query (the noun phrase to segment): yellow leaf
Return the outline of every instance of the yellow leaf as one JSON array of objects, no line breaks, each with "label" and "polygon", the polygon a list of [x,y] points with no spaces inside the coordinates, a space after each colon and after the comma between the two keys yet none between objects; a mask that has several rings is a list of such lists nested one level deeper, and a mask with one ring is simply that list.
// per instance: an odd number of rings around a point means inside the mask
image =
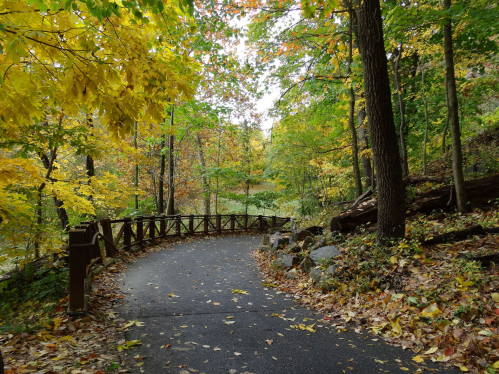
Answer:
[{"label": "yellow leaf", "polygon": [[492,293],[491,296],[492,300],[497,303],[499,303],[499,293]]},{"label": "yellow leaf", "polygon": [[499,361],[497,361],[491,366],[495,369],[499,369]]},{"label": "yellow leaf", "polygon": [[409,371],[410,370],[406,367],[400,367],[401,370],[405,371]]},{"label": "yellow leaf", "polygon": [[397,257],[393,256],[391,257],[390,257],[389,261],[393,264],[397,263],[398,259]]},{"label": "yellow leaf", "polygon": [[438,349],[438,347],[431,347],[430,349],[423,353],[426,354],[431,354],[435,353]]},{"label": "yellow leaf", "polygon": [[460,370],[464,372],[468,372],[469,370],[469,369],[463,366],[462,367],[461,365]]},{"label": "yellow leaf", "polygon": [[420,363],[424,362],[424,359],[419,355],[418,355],[414,357],[413,360],[414,361],[418,363]]},{"label": "yellow leaf", "polygon": [[401,335],[402,333],[402,329],[400,325],[397,319],[397,321],[394,322],[394,321],[391,322],[392,328],[393,333],[394,331],[394,335]]}]

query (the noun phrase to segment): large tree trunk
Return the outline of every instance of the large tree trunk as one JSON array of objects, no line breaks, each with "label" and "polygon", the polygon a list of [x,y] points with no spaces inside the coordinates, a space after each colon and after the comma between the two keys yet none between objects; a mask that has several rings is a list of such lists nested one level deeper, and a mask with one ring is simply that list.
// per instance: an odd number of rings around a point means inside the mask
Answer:
[{"label": "large tree trunk", "polygon": [[[352,143],[352,160],[354,176],[354,180],[356,193],[356,197],[362,195],[362,184],[360,174],[358,158],[358,152],[357,133],[354,120],[355,112],[355,94],[352,81],[350,83],[350,96],[349,125],[351,133]],[[351,74],[351,70],[353,47],[353,11],[350,6],[349,13],[349,53],[347,74],[350,76]]]},{"label": "large tree trunk", "polygon": [[405,234],[405,224],[404,187],[397,143],[397,138],[393,116],[391,98],[391,93],[387,67],[387,60],[384,45],[381,14],[379,0],[358,0],[357,12],[359,43],[362,57],[365,87],[366,107],[369,118],[374,163],[377,173],[378,195],[378,223],[377,238],[379,242],[391,238],[402,238]]},{"label": "large tree trunk", "polygon": [[0,351],[0,374],[4,374],[4,366],[1,350]]},{"label": "large tree trunk", "polygon": [[[446,72],[446,87],[452,143],[452,163],[454,182],[456,190],[457,206],[457,211],[463,213],[468,211],[467,204],[466,190],[464,186],[464,179],[462,165],[461,133],[459,123],[458,103],[455,76],[453,53],[452,28],[452,19],[448,15],[448,21],[444,28],[444,41]],[[444,0],[444,9],[447,10],[451,7],[451,0]]]},{"label": "large tree trunk", "polygon": [[405,115],[405,104],[403,100],[402,91],[401,77],[400,70],[400,62],[403,52],[403,46],[401,45],[399,51],[398,49],[396,60],[394,64],[394,76],[395,86],[397,93],[400,115],[399,139],[400,143],[400,158],[402,170],[402,175],[404,179],[409,173],[409,170],[407,156],[407,149],[405,139],[406,120]]},{"label": "large tree trunk", "polygon": [[211,212],[210,207],[210,188],[207,176],[206,169],[206,165],[204,155],[201,138],[198,133],[195,137],[198,150],[198,156],[201,169],[202,177],[202,184],[204,204],[204,215],[210,215]]},{"label": "large tree trunk", "polygon": [[[174,136],[171,132],[168,138],[168,199],[167,210],[166,215],[175,215],[175,206],[174,195],[175,191],[174,180],[175,173],[174,152]],[[172,105],[171,114],[171,131],[173,131],[174,121],[174,109]]]}]

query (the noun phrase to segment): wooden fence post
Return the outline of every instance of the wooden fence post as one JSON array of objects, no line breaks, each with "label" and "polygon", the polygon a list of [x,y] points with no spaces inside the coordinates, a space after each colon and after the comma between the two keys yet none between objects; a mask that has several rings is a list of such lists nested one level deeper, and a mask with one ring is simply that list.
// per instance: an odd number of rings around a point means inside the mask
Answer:
[{"label": "wooden fence post", "polygon": [[143,218],[142,216],[138,216],[137,218],[136,216],[136,229],[137,241],[142,247],[144,235],[143,230]]},{"label": "wooden fence post", "polygon": [[221,214],[217,214],[216,217],[216,228],[217,232],[221,233],[222,231],[222,227],[221,222],[222,224],[222,219]]},{"label": "wooden fence post", "polygon": [[258,229],[259,231],[263,230],[263,219],[262,215],[258,215]]},{"label": "wooden fence post", "polygon": [[152,240],[156,239],[155,238],[156,228],[155,221],[156,217],[157,216],[153,215],[149,217],[150,221],[149,228],[149,238]]},{"label": "wooden fence post", "polygon": [[248,216],[246,213],[243,217],[243,230],[247,231],[248,229]]},{"label": "wooden fence post", "polygon": [[132,232],[131,221],[132,221],[130,217],[126,217],[125,216],[123,225],[125,225],[123,234],[124,238],[124,246],[125,251],[130,251],[131,247],[131,242]]},{"label": "wooden fence post", "polygon": [[272,229],[275,229],[276,227],[276,223],[277,217],[274,215],[272,218]]},{"label": "wooden fence post", "polygon": [[194,234],[194,216],[192,213],[189,217],[189,232],[190,234]]},{"label": "wooden fence post", "polygon": [[176,218],[176,235],[181,236],[181,215],[177,215]]},{"label": "wooden fence post", "polygon": [[106,254],[107,257],[114,257],[116,254],[114,245],[112,245],[113,241],[112,232],[111,220],[109,218],[105,218],[100,221],[100,224],[102,228],[103,235],[107,240],[104,241],[105,244]]},{"label": "wooden fence post", "polygon": [[75,229],[69,231],[69,279],[70,299],[69,304],[70,310],[85,310],[85,284],[86,272],[85,249],[82,247],[78,248],[74,246],[77,245],[89,244],[86,240],[86,230],[82,229]]},{"label": "wooden fence post", "polygon": [[166,219],[164,214],[163,214],[161,215],[160,216],[160,237],[165,237],[166,233]]},{"label": "wooden fence post", "polygon": [[231,214],[230,219],[230,229],[232,232],[235,231],[235,215],[233,214]]},{"label": "wooden fence post", "polygon": [[204,215],[203,221],[204,225],[204,234],[207,235],[208,235],[208,228],[209,230],[208,221],[209,217],[208,215]]}]

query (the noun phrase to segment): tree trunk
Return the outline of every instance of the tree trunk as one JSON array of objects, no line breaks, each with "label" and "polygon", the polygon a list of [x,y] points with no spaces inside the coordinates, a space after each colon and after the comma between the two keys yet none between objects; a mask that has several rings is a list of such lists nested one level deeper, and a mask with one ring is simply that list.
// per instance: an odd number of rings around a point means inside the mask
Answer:
[{"label": "tree trunk", "polygon": [[[134,184],[136,189],[138,189],[139,179],[139,166],[137,162],[135,165],[135,173]],[[138,124],[139,123],[135,122],[134,127],[134,146],[137,151],[138,148],[137,142],[138,132]],[[138,211],[139,207],[138,199],[138,195],[139,194],[135,193],[135,210]]]},{"label": "tree trunk", "polygon": [[[446,117],[446,121],[442,135],[442,154],[445,154],[446,152],[446,136],[449,125],[449,121],[450,117],[449,112],[449,103],[447,93],[446,91],[446,104],[447,110]],[[447,76],[445,79],[445,87],[447,87]]]},{"label": "tree trunk", "polygon": [[387,67],[387,59],[384,44],[380,6],[379,0],[358,0],[357,12],[359,43],[362,57],[365,87],[366,107],[369,118],[374,163],[377,173],[378,195],[378,223],[377,238],[381,243],[390,238],[403,238],[405,234],[405,220],[404,187],[397,143],[397,138],[393,116],[390,85]]},{"label": "tree trunk", "polygon": [[[92,155],[87,155],[86,158],[86,172],[88,179],[88,185],[92,184],[91,183],[91,178],[95,176],[95,170],[94,161]],[[87,115],[87,126],[91,129],[93,129],[93,119],[91,115]],[[94,200],[92,194],[91,196],[90,194],[89,199],[92,203],[93,206],[94,204]],[[93,136],[92,133],[91,136]]]},{"label": "tree trunk", "polygon": [[218,206],[219,186],[219,182],[220,162],[220,158],[221,142],[221,138],[222,130],[220,126],[220,121],[219,123],[218,146],[217,157],[217,170],[216,183],[215,204],[215,214],[218,214]]},{"label": "tree trunk", "polygon": [[202,177],[202,184],[204,204],[204,215],[210,215],[211,211],[210,206],[210,188],[208,179],[206,173],[206,165],[204,155],[201,138],[198,133],[195,138],[198,149],[198,156],[201,169]]},{"label": "tree trunk", "polygon": [[164,205],[164,183],[165,177],[166,159],[166,155],[164,151],[166,144],[165,136],[163,133],[161,139],[161,152],[160,167],[160,171],[158,191],[158,214],[163,214],[165,210]]},{"label": "tree trunk", "polygon": [[368,135],[367,124],[365,121],[366,114],[364,108],[359,108],[358,112],[359,134],[359,139],[361,159],[362,171],[366,189],[372,188],[372,174],[371,161],[369,157],[366,152],[369,148],[368,140],[367,135]]},{"label": "tree trunk", "polygon": [[[63,202],[60,200],[55,196],[53,198],[56,211],[60,221],[61,227],[64,231],[69,231],[69,218],[67,212],[63,206]],[[43,164],[46,170],[48,170],[50,166],[50,161],[48,157],[44,153],[40,153],[40,156]],[[55,179],[51,178],[50,179],[51,181],[55,181]],[[54,168],[55,170],[55,166],[51,166]]]},{"label": "tree trunk", "polygon": [[407,156],[407,150],[405,140],[404,132],[406,128],[405,117],[405,104],[403,100],[400,70],[400,62],[403,52],[403,47],[401,43],[394,66],[394,75],[395,87],[397,92],[400,114],[400,125],[399,129],[400,145],[400,157],[402,169],[402,175],[404,179],[409,173],[408,163]]},{"label": "tree trunk", "polygon": [[245,194],[246,198],[245,207],[245,214],[248,215],[248,202],[250,185],[251,177],[250,179],[251,171],[251,161],[250,157],[251,157],[250,141],[249,130],[248,126],[247,121],[243,121],[243,140],[244,144],[243,144],[245,156],[247,178],[245,182]]},{"label": "tree trunk", "polygon": [[[462,165],[461,133],[459,123],[458,104],[455,77],[453,53],[452,28],[452,19],[448,15],[448,21],[444,28],[444,41],[446,72],[446,89],[448,100],[448,106],[452,143],[452,164],[454,181],[457,197],[457,208],[458,212],[463,213],[468,212],[466,192],[464,184],[464,179]],[[451,7],[451,0],[444,0],[444,9],[447,10]]]},{"label": "tree trunk", "polygon": [[[174,169],[175,168],[174,161],[174,136],[171,132],[168,139],[168,199],[167,210],[166,215],[174,215],[175,213],[174,188],[175,190],[174,183],[174,178],[175,174]],[[171,130],[169,131],[173,132],[174,118],[174,109],[172,105],[171,114]]]},{"label": "tree trunk", "polygon": [[4,366],[1,350],[0,351],[0,374],[4,374]]},{"label": "tree trunk", "polygon": [[[352,141],[352,159],[354,176],[354,180],[356,193],[356,197],[362,195],[362,183],[360,175],[359,165],[358,158],[358,151],[357,134],[354,120],[355,110],[355,94],[352,81],[350,84],[350,96],[349,125],[351,133]],[[350,6],[349,13],[349,52],[347,73],[350,77],[351,73],[351,69],[353,48],[353,11]]]}]

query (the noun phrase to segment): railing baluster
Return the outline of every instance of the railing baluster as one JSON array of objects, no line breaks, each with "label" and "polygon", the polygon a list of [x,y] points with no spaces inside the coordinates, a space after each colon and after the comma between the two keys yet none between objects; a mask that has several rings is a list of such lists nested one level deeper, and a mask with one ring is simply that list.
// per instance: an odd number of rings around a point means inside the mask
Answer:
[{"label": "railing baluster", "polygon": [[248,216],[246,213],[243,217],[243,230],[247,231],[248,227]]},{"label": "railing baluster", "polygon": [[216,229],[218,233],[221,233],[222,231],[221,223],[222,219],[221,214],[217,214],[219,215],[216,215]]},{"label": "railing baluster", "polygon": [[262,215],[258,215],[258,229],[259,231],[263,230],[263,219]]},{"label": "railing baluster", "polygon": [[125,251],[130,251],[131,247],[132,228],[131,225],[131,218],[129,217],[125,217],[123,225],[125,225],[125,226],[123,234],[124,240],[124,247]]},{"label": "railing baluster", "polygon": [[142,247],[144,235],[143,230],[143,218],[142,216],[138,216],[137,218],[136,216],[136,229],[137,241]]},{"label": "railing baluster", "polygon": [[189,217],[189,232],[190,234],[194,234],[194,216],[192,213]]},{"label": "railing baluster", "polygon": [[235,230],[235,215],[233,214],[231,214],[230,219],[230,229],[233,233]]},{"label": "railing baluster", "polygon": [[209,217],[208,215],[204,215],[203,219],[204,227],[204,234],[207,235],[208,233],[208,227],[209,229],[208,222]]},{"label": "railing baluster", "polygon": [[150,221],[149,230],[149,237],[152,241],[153,240],[155,239],[156,229],[155,221],[156,217],[157,216],[153,215],[149,217]]},{"label": "railing baluster", "polygon": [[181,215],[178,215],[174,218],[176,218],[176,234],[177,236],[181,236]]},{"label": "railing baluster", "polygon": [[109,241],[105,240],[104,243],[105,243],[106,255],[108,257],[114,257],[115,255],[115,249],[113,245],[111,243],[113,242],[112,233],[111,221],[109,218],[105,218],[100,221],[100,224],[102,228],[103,236]]},{"label": "railing baluster", "polygon": [[161,215],[160,216],[160,237],[165,237],[166,233],[165,234],[166,228],[166,219],[164,214],[163,214]]}]

